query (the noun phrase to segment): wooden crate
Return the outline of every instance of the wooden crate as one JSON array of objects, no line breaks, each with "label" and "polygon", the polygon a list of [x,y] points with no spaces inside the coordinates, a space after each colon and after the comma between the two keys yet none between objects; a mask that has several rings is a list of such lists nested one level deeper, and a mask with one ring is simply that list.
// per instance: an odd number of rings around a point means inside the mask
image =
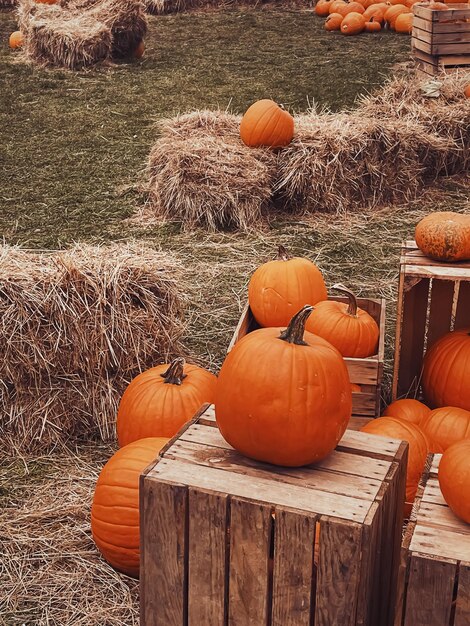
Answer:
[{"label": "wooden crate", "polygon": [[406,241],[401,251],[394,366],[392,393],[393,400],[405,396],[420,397],[420,384],[424,354],[429,347],[444,334],[450,330],[470,327],[470,262],[456,263],[441,263],[426,257],[419,249],[414,241]]},{"label": "wooden crate", "polygon": [[400,552],[407,455],[407,443],[348,430],[337,448],[328,458],[315,466],[299,468],[282,468],[254,461],[240,455],[225,442],[216,425],[212,406],[207,405],[165,448],[156,462],[143,473],[140,486],[141,542],[140,592],[141,596],[141,626],[354,626],[387,626],[393,624],[396,586]]},{"label": "wooden crate", "polygon": [[426,75],[435,75],[442,71],[449,72],[465,69],[470,70],[470,20],[470,4],[449,4],[450,9],[446,11],[434,10],[417,3],[413,8],[412,50],[419,70]]},{"label": "wooden crate", "polygon": [[397,605],[395,626],[470,626],[470,526],[457,518],[444,501],[439,485],[437,475],[441,455],[430,455],[430,464],[424,474],[415,502],[411,518],[404,534],[398,584]]},{"label": "wooden crate", "polygon": [[[368,358],[345,358],[351,382],[361,386],[361,393],[353,393],[353,422],[356,422],[355,430],[371,419],[380,415],[381,389],[383,375],[385,330],[385,314],[386,308],[384,299],[377,299],[357,298],[358,306],[368,312],[376,321],[380,330],[378,353]],[[228,352],[232,349],[236,342],[248,333],[260,327],[256,321],[247,302],[242,312],[239,322],[229,345]],[[341,297],[330,297],[329,299],[347,303],[349,299]]]}]

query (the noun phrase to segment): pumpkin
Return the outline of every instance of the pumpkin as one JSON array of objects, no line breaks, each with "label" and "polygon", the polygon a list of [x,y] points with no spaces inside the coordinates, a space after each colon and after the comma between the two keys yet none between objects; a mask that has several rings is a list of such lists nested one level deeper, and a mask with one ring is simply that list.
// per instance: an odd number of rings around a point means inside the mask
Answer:
[{"label": "pumpkin", "polygon": [[376,4],[378,5],[373,5],[366,9],[363,15],[366,20],[372,21],[372,17],[378,23],[382,24],[384,20],[384,14],[388,7],[384,4]]},{"label": "pumpkin", "polygon": [[16,49],[22,47],[24,40],[23,34],[19,31],[12,32],[9,38],[9,47],[12,49]]},{"label": "pumpkin", "polygon": [[344,18],[341,25],[340,29],[342,34],[347,36],[354,35],[361,33],[364,29],[366,21],[360,13],[356,12],[352,12],[347,14]]},{"label": "pumpkin", "polygon": [[368,33],[375,32],[379,32],[381,29],[381,25],[380,21],[376,20],[376,18],[371,18],[370,21],[366,22],[364,28],[365,32],[370,32]]},{"label": "pumpkin", "polygon": [[362,389],[360,385],[359,384],[351,383],[351,389],[352,393],[361,393]]},{"label": "pumpkin", "polygon": [[447,261],[452,262],[466,260],[470,260],[470,215],[453,212],[434,212],[424,217],[417,225],[415,231],[415,235],[416,243],[425,255],[440,261]]},{"label": "pumpkin", "polygon": [[329,11],[330,15],[332,13],[340,13],[340,9],[344,7],[344,6],[348,4],[343,0],[333,0],[330,5]]},{"label": "pumpkin", "polygon": [[331,300],[327,300],[317,303],[312,314],[309,318],[306,326],[307,330],[325,339],[337,348],[344,357],[364,358],[376,354],[378,345],[379,329],[375,320],[365,311],[358,307],[355,295],[350,290],[338,285],[332,287],[348,296],[348,303]]},{"label": "pumpkin", "polygon": [[169,365],[161,365],[145,371],[132,380],[121,398],[117,418],[117,430],[119,445],[124,446],[139,439],[147,437],[173,437],[205,402],[213,403],[215,394],[216,376],[202,368],[185,362],[183,358],[177,358]]},{"label": "pumpkin", "polygon": [[440,11],[445,10],[449,10],[449,8],[445,3],[437,2],[432,2],[426,7],[432,10]]},{"label": "pumpkin", "polygon": [[324,17],[328,15],[329,13],[330,6],[331,2],[331,0],[318,0],[317,4],[315,6],[315,13],[320,16]]},{"label": "pumpkin", "polygon": [[337,12],[344,16],[343,17],[352,12],[363,14],[365,10],[365,8],[359,3],[355,1],[352,1],[354,2],[347,3],[345,7],[340,7],[339,11]]},{"label": "pumpkin", "polygon": [[413,17],[413,13],[403,13],[398,15],[395,21],[394,27],[396,32],[404,34],[410,34],[412,31]]},{"label": "pumpkin", "polygon": [[136,59],[139,59],[143,57],[145,50],[145,45],[143,41],[144,40],[141,40],[135,49],[133,53],[133,57]]},{"label": "pumpkin", "polygon": [[383,414],[385,416],[390,416],[405,420],[419,425],[431,412],[431,409],[424,404],[415,399],[403,398],[405,399],[400,399],[393,402],[387,407]]},{"label": "pumpkin", "polygon": [[331,13],[327,18],[325,22],[325,28],[328,32],[329,31],[339,30],[343,19],[342,15],[338,13]]},{"label": "pumpkin", "polygon": [[248,298],[251,310],[255,318],[260,325],[265,327],[274,326],[286,326],[294,314],[305,304],[314,304],[327,298],[327,290],[321,273],[315,264],[307,259],[299,257],[292,257],[284,247],[280,246],[278,252],[277,260],[268,262],[259,267],[251,277],[248,287]]},{"label": "pumpkin", "polygon": [[294,132],[294,120],[292,116],[273,101],[268,99],[264,99],[256,102],[249,107],[242,119],[240,127],[240,135],[242,140],[247,146],[254,147],[259,147],[263,146],[275,148],[288,145],[292,140]]},{"label": "pumpkin", "polygon": [[400,15],[404,13],[409,13],[410,9],[406,6],[402,4],[398,4],[389,7],[384,14],[384,20],[389,24],[391,28],[394,28],[396,18]]},{"label": "pumpkin", "polygon": [[455,515],[470,524],[470,440],[466,439],[452,445],[444,452],[440,461],[438,472],[438,478],[441,491],[446,502]]},{"label": "pumpkin", "polygon": [[466,98],[470,98],[470,84],[466,86],[464,90],[464,94]]},{"label": "pumpkin", "polygon": [[448,333],[435,342],[425,355],[423,366],[422,384],[425,401],[432,408],[447,406],[453,406],[470,410],[470,327]]},{"label": "pumpkin", "polygon": [[139,577],[140,544],[139,521],[139,481],[142,471],[155,459],[162,448],[169,440],[165,438],[147,438],[132,443],[118,450],[108,461],[101,471],[96,485],[91,512],[91,528],[94,541],[105,559],[115,569],[133,577]]},{"label": "pumpkin", "polygon": [[442,407],[432,411],[420,424],[432,446],[430,451],[438,453],[445,451],[452,444],[463,439],[470,439],[470,412],[456,407]]},{"label": "pumpkin", "polygon": [[316,462],[327,456],[335,447],[346,430],[352,409],[352,394],[347,368],[339,352],[328,342],[304,330],[306,321],[313,307],[306,305],[292,318],[287,329],[275,328],[258,329],[248,334],[231,349],[221,368],[217,384],[215,408],[216,420],[221,433],[228,443],[243,454],[257,460],[284,466],[300,466]]},{"label": "pumpkin", "polygon": [[393,417],[386,417],[374,419],[361,428],[361,431],[386,437],[403,440],[409,443],[407,472],[406,481],[406,502],[413,502],[424,467],[428,452],[428,442],[420,427],[416,424]]}]

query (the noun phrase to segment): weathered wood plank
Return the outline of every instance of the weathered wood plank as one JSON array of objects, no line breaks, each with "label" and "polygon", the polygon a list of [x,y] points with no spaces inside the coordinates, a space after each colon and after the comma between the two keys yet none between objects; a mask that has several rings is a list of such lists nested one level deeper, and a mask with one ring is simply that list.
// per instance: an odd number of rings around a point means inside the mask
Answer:
[{"label": "weathered wood plank", "polygon": [[468,626],[470,623],[470,563],[460,563],[458,574],[458,583],[455,613],[454,626]]},{"label": "weathered wood plank", "polygon": [[469,279],[460,281],[459,286],[458,298],[455,315],[454,328],[455,330],[470,327],[470,270],[468,278]]},{"label": "weathered wood plank", "polygon": [[455,282],[444,280],[434,279],[431,281],[430,294],[430,306],[427,337],[427,351],[432,346],[434,342],[450,331],[455,286]]}]

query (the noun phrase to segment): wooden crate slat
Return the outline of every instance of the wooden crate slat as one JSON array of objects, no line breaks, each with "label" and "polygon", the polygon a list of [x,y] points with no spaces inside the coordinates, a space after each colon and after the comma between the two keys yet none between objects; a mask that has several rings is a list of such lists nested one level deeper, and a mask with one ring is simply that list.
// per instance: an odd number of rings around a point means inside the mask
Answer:
[{"label": "wooden crate slat", "polygon": [[466,535],[470,535],[470,525],[457,518],[446,505],[439,505],[423,501],[421,504],[418,516],[418,522],[424,526],[431,527],[438,529],[441,528],[460,533]]},{"label": "wooden crate slat", "polygon": [[229,592],[229,626],[250,626],[268,623],[268,615],[270,608],[270,549],[271,529],[273,520],[270,506],[251,502],[232,497],[231,502],[230,547]]},{"label": "wooden crate slat", "polygon": [[312,577],[314,569],[313,555],[315,540],[316,516],[307,516],[277,508],[275,515],[275,538],[273,582],[272,626],[310,626],[311,622]]},{"label": "wooden crate slat", "polygon": [[469,4],[461,3],[448,4],[449,9],[445,11],[433,10],[421,4],[417,4],[413,5],[413,14],[428,21],[444,23],[452,23],[453,21],[465,19],[470,17],[470,13],[468,5]]},{"label": "wooden crate slat", "polygon": [[451,33],[470,33],[470,23],[466,22],[460,22],[444,23],[434,22],[421,18],[414,14],[413,21],[413,27],[423,31],[429,32],[437,35]]},{"label": "wooden crate slat", "polygon": [[462,24],[466,29],[459,32],[450,32],[447,30],[438,33],[425,30],[423,30],[417,26],[414,21],[412,33],[413,38],[431,44],[465,44],[470,45],[470,23]]},{"label": "wooden crate slat", "polygon": [[[372,507],[366,522],[363,526],[360,583],[357,606],[356,621],[362,624],[371,624],[387,623],[387,614],[388,610],[387,601],[389,597],[388,578],[390,571],[387,567],[383,567],[383,562],[389,562],[390,553],[386,554],[383,550],[385,546],[383,540],[388,510],[390,490],[389,485],[383,485],[382,506],[377,502]],[[393,543],[389,540],[388,546]]]},{"label": "wooden crate slat", "polygon": [[430,306],[427,337],[427,351],[432,346],[435,341],[451,330],[451,323],[455,285],[454,281],[449,281],[437,279],[431,280],[430,297]]},{"label": "wooden crate slat", "polygon": [[426,555],[438,557],[445,555],[447,559],[464,560],[470,560],[470,548],[468,534],[461,534],[454,531],[449,531],[442,528],[434,528],[427,526],[417,525],[410,546],[411,551]]},{"label": "wooden crate slat", "polygon": [[439,62],[443,61],[449,64],[463,64],[469,62],[460,56],[454,60],[442,59],[442,56],[449,56],[462,55],[467,56],[470,61],[470,56],[468,56],[468,49],[469,44],[467,42],[459,43],[430,43],[418,37],[413,37],[413,48],[429,54],[439,56]]},{"label": "wooden crate slat", "polygon": [[468,626],[470,623],[470,563],[461,563],[459,567],[458,576],[458,584],[456,602],[454,626]]},{"label": "wooden crate slat", "polygon": [[469,280],[464,281],[460,281],[457,304],[456,308],[454,325],[454,329],[458,329],[470,327],[470,277]]},{"label": "wooden crate slat", "polygon": [[353,415],[360,415],[374,417],[376,416],[376,393],[365,393],[359,392],[357,393],[353,393],[352,397],[353,403]]}]

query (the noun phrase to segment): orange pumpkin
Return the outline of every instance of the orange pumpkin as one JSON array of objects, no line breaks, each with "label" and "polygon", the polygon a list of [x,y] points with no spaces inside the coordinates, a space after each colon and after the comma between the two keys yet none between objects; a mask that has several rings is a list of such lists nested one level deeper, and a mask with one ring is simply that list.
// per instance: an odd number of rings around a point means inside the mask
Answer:
[{"label": "orange pumpkin", "polygon": [[273,101],[268,99],[264,99],[256,102],[249,107],[242,119],[240,127],[240,135],[242,140],[247,146],[254,147],[259,147],[263,146],[275,148],[288,145],[292,140],[294,132],[294,120],[292,116]]},{"label": "orange pumpkin", "polygon": [[348,4],[343,0],[333,0],[330,5],[329,11],[330,15],[332,13],[340,13],[340,9],[344,7],[344,6]]},{"label": "orange pumpkin", "polygon": [[325,22],[325,28],[328,32],[329,31],[339,30],[343,19],[342,15],[338,13],[331,13],[327,18]]},{"label": "orange pumpkin", "polygon": [[137,376],[129,385],[122,396],[117,417],[117,430],[119,445],[124,446],[134,441],[147,437],[173,437],[205,402],[213,402],[215,396],[216,376],[200,367],[185,363],[184,359],[178,357],[169,365],[161,365],[150,369]]},{"label": "orange pumpkin", "polygon": [[412,30],[413,18],[413,13],[403,13],[398,15],[395,21],[395,25],[394,26],[397,33],[407,34],[411,34]]},{"label": "orange pumpkin", "polygon": [[133,53],[133,56],[135,59],[139,59],[143,57],[145,50],[145,45],[142,39],[137,46]]},{"label": "orange pumpkin", "polygon": [[464,90],[464,94],[466,98],[470,98],[470,84],[466,86]]},{"label": "orange pumpkin", "polygon": [[393,417],[380,417],[371,421],[361,428],[361,431],[386,437],[403,440],[409,443],[406,485],[406,502],[413,502],[428,453],[428,443],[426,438],[419,426],[410,422]]},{"label": "orange pumpkin", "polygon": [[353,383],[351,383],[351,389],[352,393],[361,393],[362,389],[360,385]]},{"label": "orange pumpkin", "polygon": [[404,13],[409,13],[410,9],[403,4],[399,4],[388,7],[384,14],[384,20],[389,24],[392,29],[394,29],[396,20],[398,16]]},{"label": "orange pumpkin", "polygon": [[423,251],[425,255],[437,260],[448,262],[470,260],[470,215],[453,212],[433,212],[421,219],[417,225],[415,231],[415,238],[418,246]]},{"label": "orange pumpkin", "polygon": [[317,4],[315,6],[315,13],[320,16],[324,17],[328,15],[329,13],[330,6],[331,2],[331,0],[318,0]]},{"label": "orange pumpkin", "polygon": [[467,439],[451,445],[444,453],[439,464],[438,475],[439,484],[443,497],[453,513],[466,522],[470,524],[470,440]]},{"label": "orange pumpkin", "polygon": [[9,45],[11,49],[15,49],[19,48],[23,46],[24,40],[23,34],[19,31],[12,32],[9,38]]},{"label": "orange pumpkin", "polygon": [[470,439],[470,412],[456,407],[442,407],[432,411],[421,423],[420,425],[426,434],[431,445],[431,451],[439,453],[444,451],[451,445],[463,439]]},{"label": "orange pumpkin", "polygon": [[387,407],[382,416],[390,416],[394,417],[417,424],[419,424],[431,413],[431,409],[424,404],[415,399],[404,398],[406,399],[400,399],[393,402]]},{"label": "orange pumpkin", "polygon": [[299,257],[292,257],[284,247],[280,245],[277,260],[268,262],[259,267],[251,277],[248,287],[248,298],[251,310],[255,318],[260,325],[265,327],[274,326],[286,326],[294,314],[305,304],[314,304],[327,298],[327,292],[323,277],[317,266],[307,259]]},{"label": "orange pumpkin", "polygon": [[102,469],[96,485],[91,512],[91,528],[94,541],[104,557],[112,567],[132,577],[139,577],[140,545],[139,518],[139,481],[142,471],[157,457],[159,452],[169,440],[165,438],[147,438],[132,443],[117,451]]},{"label": "orange pumpkin", "polygon": [[292,319],[287,329],[269,328],[255,330],[244,337],[229,353],[220,371],[217,387],[215,409],[218,428],[227,442],[244,455],[262,461],[285,466],[300,466],[320,461],[333,450],[346,430],[352,409],[352,394],[347,368],[339,352],[330,344],[321,338],[304,331],[306,320],[313,308],[306,305]]},{"label": "orange pumpkin", "polygon": [[437,11],[449,10],[449,8],[445,3],[437,2],[430,2],[430,3],[427,8]]},{"label": "orange pumpkin", "polygon": [[361,13],[353,12],[347,14],[344,18],[341,25],[340,29],[342,34],[347,36],[354,35],[361,33],[364,29],[366,20],[364,18]]},{"label": "orange pumpkin", "polygon": [[347,3],[345,7],[340,7],[339,11],[337,12],[344,16],[343,17],[350,13],[354,12],[356,13],[363,14],[365,10],[365,8],[359,3],[355,1],[354,1],[352,2]]},{"label": "orange pumpkin", "polygon": [[379,32],[381,29],[381,22],[375,18],[371,18],[370,20],[365,23],[365,27],[364,28],[365,32],[373,33],[374,32]]},{"label": "orange pumpkin", "polygon": [[384,14],[388,7],[383,4],[376,4],[378,5],[373,5],[366,9],[364,13],[364,18],[370,22],[375,21],[373,22],[378,22],[382,24],[384,20]]},{"label": "orange pumpkin", "polygon": [[427,353],[423,365],[422,386],[426,403],[432,408],[447,406],[453,406],[470,410],[470,327],[448,333],[435,342]]},{"label": "orange pumpkin", "polygon": [[358,307],[355,295],[348,289],[336,285],[331,287],[347,295],[348,303],[329,300],[318,302],[306,325],[307,330],[325,339],[337,348],[344,357],[364,358],[376,354],[378,346],[379,330],[377,323],[368,313]]}]

